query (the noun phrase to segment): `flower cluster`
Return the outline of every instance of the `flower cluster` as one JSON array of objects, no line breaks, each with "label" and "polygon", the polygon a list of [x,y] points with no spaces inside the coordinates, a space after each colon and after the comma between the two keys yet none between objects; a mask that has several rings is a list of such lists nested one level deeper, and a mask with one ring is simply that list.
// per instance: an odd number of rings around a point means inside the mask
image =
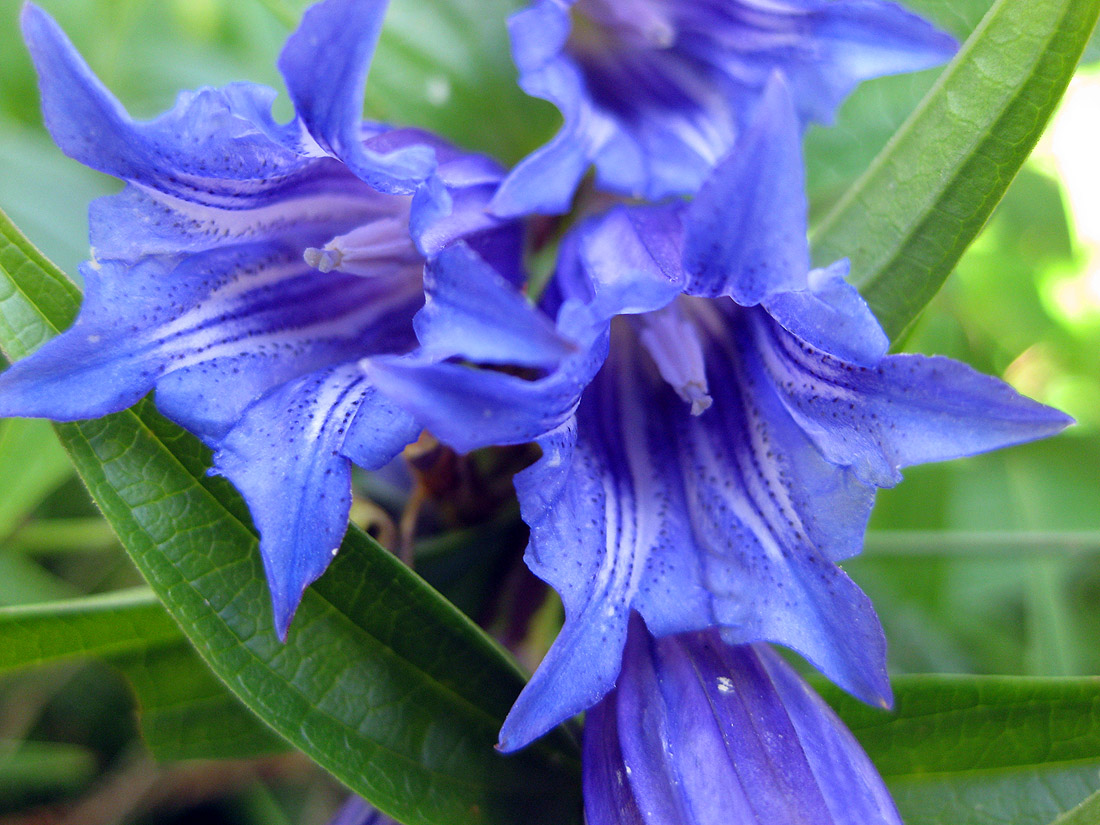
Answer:
[{"label": "flower cluster", "polygon": [[[308,11],[278,61],[297,114],[283,125],[269,114],[274,92],[247,83],[186,94],[157,120],[137,124],[96,80],[51,19],[29,5],[23,28],[39,73],[46,122],[59,146],[74,158],[128,182],[124,191],[93,204],[85,305],[73,328],[0,376],[0,414],[74,420],[122,409],[155,388],[158,408],[214,448],[214,469],[238,486],[259,529],[278,633],[285,636],[304,589],[322,573],[341,542],[350,503],[350,464],[379,469],[426,429],[456,450],[537,442],[542,457],[515,479],[522,515],[532,531],[526,561],[562,597],[566,624],[501,730],[500,749],[513,751],[587,709],[583,767],[590,825],[621,823],[898,823],[887,790],[849,732],[769,644],[790,647],[853,696],[886,707],[891,701],[882,631],[869,600],[836,564],[859,552],[875,489],[897,484],[903,466],[967,455],[1056,433],[1069,419],[960,364],[943,358],[888,354],[888,339],[838,263],[811,268],[800,137],[809,121],[829,122],[843,97],[863,78],[933,66],[952,54],[952,39],[891,3],[868,0],[537,0],[510,21],[522,87],[558,105],[565,122],[559,134],[510,172],[421,131],[360,122],[362,87],[386,6],[363,0],[326,0]],[[524,218],[567,211],[589,165],[596,185],[621,202],[572,222],[561,243],[554,278],[535,304],[524,294]]]}]

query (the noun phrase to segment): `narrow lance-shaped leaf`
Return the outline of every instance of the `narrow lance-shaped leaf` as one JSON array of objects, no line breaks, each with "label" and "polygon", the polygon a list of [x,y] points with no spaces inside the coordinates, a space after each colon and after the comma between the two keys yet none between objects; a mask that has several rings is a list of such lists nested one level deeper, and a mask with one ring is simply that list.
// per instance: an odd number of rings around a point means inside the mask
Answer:
[{"label": "narrow lance-shaped leaf", "polygon": [[1100,786],[1100,680],[1093,678],[1040,678],[952,676],[909,676],[894,679],[895,711],[880,711],[861,704],[827,684],[821,690],[859,740],[891,788],[907,825],[989,825],[1006,822],[1022,825],[1045,825],[1060,813],[1068,811]]},{"label": "narrow lance-shaped leaf", "polygon": [[0,210],[0,269],[11,276],[0,279],[0,340],[5,354],[12,359],[24,357],[75,319],[80,301],[80,293],[77,287],[44,257],[14,225],[5,213]]},{"label": "narrow lance-shaped leaf", "polygon": [[0,803],[8,810],[26,805],[27,800],[49,795],[72,794],[87,786],[96,777],[96,755],[87,748],[63,743],[28,741],[16,742],[0,740],[0,745],[4,750],[4,758],[0,762]]},{"label": "narrow lance-shaped leaf", "polygon": [[162,761],[175,761],[192,759],[239,759],[288,751],[291,746],[278,737],[241,703],[214,675],[185,640],[181,638],[177,644],[147,649],[127,656],[112,657],[111,663],[121,671],[134,689],[142,738],[155,758]]},{"label": "narrow lance-shaped leaf", "polygon": [[48,423],[44,421],[22,420],[0,421],[0,476],[5,482],[5,494],[0,500],[0,537],[6,537],[25,519],[35,507],[72,474],[72,467]]},{"label": "narrow lance-shaped leaf", "polygon": [[43,604],[0,608],[0,673],[81,657],[105,658],[178,642],[182,638],[179,629],[150,590],[145,587],[132,590]]},{"label": "narrow lance-shaped leaf", "polygon": [[932,297],[981,228],[1036,143],[1070,79],[1100,12],[1100,0],[998,0],[915,112],[814,232],[814,256],[819,265],[844,256],[852,260],[852,278],[892,338],[898,335]]},{"label": "narrow lance-shaped leaf", "polygon": [[[579,821],[579,770],[569,746],[556,738],[517,757],[506,758],[493,751],[497,731],[523,680],[518,670],[484,633],[364,533],[352,529],[328,573],[306,592],[287,644],[280,643],[273,632],[270,602],[253,534],[239,497],[223,479],[207,477],[208,453],[197,441],[143,405],[94,421],[58,426],[58,433],[82,477],[141,572],[215,674],[269,726],[379,808],[410,825],[506,823],[569,823]],[[31,335],[11,335],[0,325],[0,343],[18,358],[71,317],[73,297],[47,262],[25,258],[6,262],[0,277],[8,291],[0,296],[0,317],[19,317]]]},{"label": "narrow lance-shaped leaf", "polygon": [[142,588],[26,606],[0,608],[0,673],[46,665],[75,658],[96,658],[117,667],[134,689],[138,703],[140,730],[154,757],[163,760],[237,758],[283,751],[289,748],[238,701],[199,658],[150,588]]}]

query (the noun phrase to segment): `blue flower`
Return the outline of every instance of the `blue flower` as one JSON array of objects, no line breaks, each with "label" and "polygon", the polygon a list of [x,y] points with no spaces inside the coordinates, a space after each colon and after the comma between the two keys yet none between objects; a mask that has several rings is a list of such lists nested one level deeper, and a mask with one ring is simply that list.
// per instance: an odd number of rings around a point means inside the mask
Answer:
[{"label": "blue flower", "polygon": [[524,91],[555,104],[565,120],[557,137],[523,161],[510,175],[491,204],[498,215],[566,212],[578,182],[590,165],[595,164],[597,186],[613,193],[656,201],[670,195],[693,194],[717,162],[729,151],[748,120],[772,72],[779,69],[789,78],[800,122],[830,121],[843,98],[862,80],[886,74],[925,69],[947,60],[955,50],[954,40],[894,4],[872,0],[537,0],[510,20],[514,57]]},{"label": "blue flower", "polygon": [[399,825],[396,821],[386,816],[377,810],[367,802],[358,796],[351,796],[327,825]]},{"label": "blue flower", "polygon": [[417,344],[411,320],[423,302],[423,261],[460,236],[508,277],[516,277],[519,229],[489,216],[484,209],[503,173],[494,163],[459,151],[426,133],[361,122],[363,84],[386,4],[356,0],[329,0],[308,10],[279,61],[297,115],[283,125],[270,116],[274,90],[245,83],[181,94],[172,110],[149,122],[135,122],[92,74],[52,19],[32,4],[24,9],[23,29],[38,71],[46,124],[60,147],[77,160],[128,182],[122,193],[95,201],[90,216],[93,259],[82,266],[87,295],[75,325],[0,377],[0,415],[76,420],[124,409],[155,387],[158,408],[215,448],[215,470],[231,479],[247,500],[259,531],[278,632],[284,636],[303,589],[327,567],[346,528],[350,496],[350,461],[371,469],[388,461],[420,431],[414,420],[376,392],[357,363],[366,355],[406,352]]},{"label": "blue flower", "polygon": [[584,793],[587,825],[724,825],[731,822],[747,825],[902,825],[893,802],[866,754],[835,714],[767,644],[726,646],[715,631],[654,638],[634,615],[617,686],[586,714],[583,765]]},{"label": "blue flower", "polygon": [[1053,434],[1070,422],[1066,416],[1018,395],[1006,385],[945,358],[886,354],[888,339],[856,291],[845,282],[846,262],[810,272],[797,114],[780,78],[769,85],[754,124],[689,205],[618,207],[581,225],[564,240],[555,283],[556,327],[510,292],[509,337],[573,342],[523,375],[470,367],[470,363],[500,363],[508,351],[468,353],[471,340],[495,340],[492,321],[478,316],[460,301],[455,273],[469,271],[471,253],[451,249],[430,267],[429,302],[416,323],[427,352],[400,358],[371,358],[368,369],[380,390],[414,412],[434,434],[464,451],[488,443],[538,442],[543,458],[515,478],[523,515],[531,529],[527,564],[562,596],[566,625],[501,729],[501,748],[514,750],[597,701],[615,684],[632,611],[659,637],[717,626],[728,644],[778,643],[795,649],[843,689],[880,706],[890,703],[881,627],[867,598],[835,563],[859,552],[875,489],[898,483],[902,466],[953,458]]}]

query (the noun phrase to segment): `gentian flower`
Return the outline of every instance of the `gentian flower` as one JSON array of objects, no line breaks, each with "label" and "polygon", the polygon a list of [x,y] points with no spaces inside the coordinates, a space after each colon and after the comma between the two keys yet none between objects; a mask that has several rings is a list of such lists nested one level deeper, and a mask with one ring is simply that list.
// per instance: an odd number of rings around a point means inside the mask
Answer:
[{"label": "gentian flower", "polygon": [[489,443],[538,442],[544,455],[515,479],[523,516],[531,528],[527,564],[562,596],[567,616],[561,633],[513,708],[501,732],[500,747],[511,751],[595,703],[616,684],[631,613],[638,612],[656,637],[718,627],[727,644],[779,643],[796,650],[840,686],[868,703],[890,703],[882,631],[868,599],[835,563],[859,552],[875,489],[898,483],[902,466],[962,456],[1057,433],[1070,419],[1020,395],[1004,384],[945,358],[886,354],[888,339],[859,295],[845,280],[846,262],[810,271],[798,112],[779,77],[770,84],[754,123],[690,204],[617,208],[582,224],[564,240],[556,280],[556,327],[528,309],[531,342],[555,333],[576,348],[555,366],[521,374],[470,367],[493,360],[468,349],[472,340],[491,341],[494,319],[473,313],[456,287],[473,254],[452,248],[430,267],[429,300],[416,323],[425,351],[402,358],[369,358],[369,372],[380,390],[414,413],[434,434],[463,451]]},{"label": "gentian flower", "polygon": [[631,623],[617,686],[585,715],[583,768],[584,795],[587,825],[771,825],[801,823],[817,825],[902,825],[885,785],[865,753],[827,704],[766,644],[727,646],[715,630],[654,638],[635,614]]},{"label": "gentian flower", "polygon": [[396,821],[378,811],[366,801],[357,796],[352,796],[345,803],[329,823],[329,825],[399,825]]},{"label": "gentian flower", "polygon": [[484,208],[503,172],[489,160],[462,152],[423,132],[361,122],[363,85],[386,3],[358,0],[328,0],[308,10],[278,61],[297,115],[283,125],[270,116],[274,90],[246,83],[182,94],[171,110],[150,122],[135,122],[97,80],[53,21],[33,4],[23,10],[23,30],[39,74],[45,120],[57,144],[71,157],[129,183],[121,193],[94,202],[90,216],[93,259],[82,266],[86,299],[73,327],[0,376],[0,415],[85,419],[126,408],[155,387],[158,408],[215,449],[215,468],[243,493],[259,531],[278,632],[283,636],[305,587],[325,570],[346,528],[350,497],[350,461],[371,469],[387,462],[420,432],[416,421],[377,393],[357,363],[364,355],[407,352],[416,342],[411,320],[423,302],[423,262],[454,237],[463,237],[506,276],[515,277],[518,229],[487,215]]},{"label": "gentian flower", "polygon": [[612,193],[655,201],[671,195],[693,194],[719,159],[732,148],[774,70],[788,77],[801,125],[831,121],[841,101],[863,79],[938,66],[956,50],[952,38],[894,4],[875,0],[537,0],[510,20],[513,54],[525,92],[553,103],[565,119],[558,136],[523,161],[510,175],[491,204],[498,215],[566,212],[577,185],[589,166],[595,164],[597,186]]}]

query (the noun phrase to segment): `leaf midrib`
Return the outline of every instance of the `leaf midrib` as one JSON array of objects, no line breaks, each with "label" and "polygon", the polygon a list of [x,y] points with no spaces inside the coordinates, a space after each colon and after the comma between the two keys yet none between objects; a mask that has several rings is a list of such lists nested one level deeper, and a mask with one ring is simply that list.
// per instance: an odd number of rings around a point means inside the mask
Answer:
[{"label": "leaf midrib", "polygon": [[[374,642],[391,657],[413,671],[422,674],[437,693],[455,698],[464,707],[473,711],[473,716],[496,726],[500,723],[495,715],[479,707],[447,685],[401,656],[393,647],[367,631],[330,600],[314,590],[312,595],[326,604],[332,612],[361,636]],[[484,784],[473,781],[463,781],[455,775],[439,773],[408,756],[373,738],[328,712],[314,705],[311,698],[292,682],[280,680],[308,709],[308,713],[328,720],[341,730],[349,731],[371,742],[379,750],[429,775],[443,778],[460,787],[485,788]],[[175,491],[172,495],[179,495],[195,488],[216,505],[250,540],[254,548],[256,544],[255,534],[217,499],[183,464],[142,420],[136,413],[129,409],[122,412],[134,419],[145,433],[164,449],[171,459],[190,479],[190,486]],[[246,644],[239,643],[238,648],[246,652],[249,658],[269,673],[276,675],[267,661]],[[249,707],[251,696],[245,696],[232,679],[221,679],[244,706]],[[216,617],[220,627],[232,637],[239,638],[219,611],[211,611],[210,616]],[[181,628],[200,655],[215,672],[219,672],[205,654],[205,648],[196,644],[181,622]],[[344,770],[337,770],[332,766],[339,766],[338,761],[325,759],[330,769],[342,776],[348,773]],[[76,430],[91,452],[95,453],[90,442],[81,430]],[[181,583],[192,587],[173,565],[171,569],[177,574]],[[500,790],[500,794],[514,796],[519,793]],[[277,734],[294,743],[288,736],[276,729]],[[547,795],[554,792],[548,789],[542,793],[529,795]],[[161,542],[154,542],[152,546],[160,548]]]}]

